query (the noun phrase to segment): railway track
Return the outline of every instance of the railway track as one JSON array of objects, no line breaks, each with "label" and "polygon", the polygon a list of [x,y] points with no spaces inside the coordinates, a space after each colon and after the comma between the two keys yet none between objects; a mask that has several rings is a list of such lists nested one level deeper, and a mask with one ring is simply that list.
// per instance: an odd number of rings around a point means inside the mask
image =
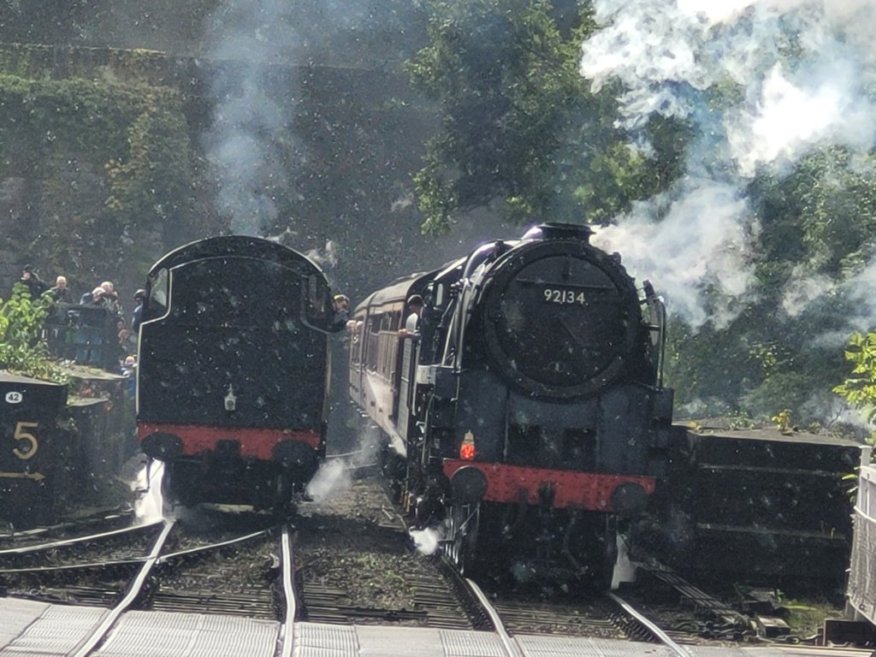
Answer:
[{"label": "railway track", "polygon": [[376,479],[358,479],[351,482],[348,491],[329,500],[300,507],[296,548],[299,564],[299,577],[303,620],[322,623],[371,625],[376,624],[466,630],[474,628],[459,597],[448,583],[447,573],[437,561],[414,552],[404,523]]},{"label": "railway track", "polygon": [[14,549],[30,545],[42,544],[56,540],[110,531],[114,529],[127,528],[136,523],[135,511],[126,506],[110,510],[98,512],[51,525],[20,531],[14,531],[6,533],[0,533],[0,550]]},{"label": "railway track", "polygon": [[122,595],[130,580],[148,558],[149,552],[164,527],[160,522],[40,542],[34,542],[0,550],[0,586],[7,595],[37,600],[94,606],[111,606]]},{"label": "railway track", "polygon": [[[10,549],[0,552],[0,579],[7,595],[49,602],[104,607],[108,609],[69,655],[85,657],[106,639],[124,613],[136,610],[157,610],[203,614],[241,615],[251,619],[263,618],[278,621],[279,654],[291,655],[291,648],[283,645],[293,634],[289,629],[297,612],[294,589],[291,585],[293,570],[289,527],[272,527],[219,541],[212,541],[213,535],[193,532],[170,520],[149,525]],[[241,586],[247,579],[246,573],[256,573],[261,585],[251,587]]]},{"label": "railway track", "polygon": [[154,576],[155,582],[138,605],[140,609],[185,613],[199,613],[235,615],[272,620],[278,619],[278,606],[275,587],[282,563],[279,557],[281,550],[279,539],[273,527],[241,536],[217,541],[202,540],[201,544],[163,554],[159,557]]},{"label": "railway track", "polygon": [[[629,595],[542,601],[532,593],[523,596],[496,590],[482,591],[476,582],[462,577],[442,559],[415,554],[405,526],[376,480],[356,480],[342,496],[303,505],[294,526],[274,526],[266,516],[201,511],[183,522],[167,521],[79,536],[59,536],[39,543],[34,540],[0,550],[0,584],[7,595],[51,602],[104,607],[116,619],[126,611],[139,610],[239,617],[276,623],[280,637],[293,637],[292,622],[306,622],[342,625],[383,625],[483,632],[498,635],[506,655],[517,655],[520,637],[553,635],[642,642],[667,646],[676,654],[685,655],[685,644],[710,642],[684,629],[682,621],[710,613],[717,624],[740,624],[745,618],[667,571],[656,570],[649,575],[677,592],[683,599],[660,608],[634,588]],[[77,654],[83,656],[109,632],[113,622],[102,622]]]},{"label": "railway track", "polygon": [[[525,639],[534,635],[551,635],[576,636],[599,640],[607,639],[622,640],[661,645],[679,657],[690,657],[691,653],[686,647],[678,643],[640,610],[617,595],[609,593],[599,597],[587,604],[549,604],[515,603],[508,599],[492,599],[473,581],[465,578],[464,583],[474,603],[478,605],[487,619],[489,627],[483,628],[496,634],[499,638],[503,653],[508,657],[520,657],[521,651],[514,638]],[[652,651],[643,647],[643,654]]]}]

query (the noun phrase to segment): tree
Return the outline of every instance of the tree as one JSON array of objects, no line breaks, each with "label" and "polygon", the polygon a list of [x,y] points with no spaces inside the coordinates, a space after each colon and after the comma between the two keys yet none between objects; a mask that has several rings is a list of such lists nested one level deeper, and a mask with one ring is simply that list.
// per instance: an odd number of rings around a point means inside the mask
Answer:
[{"label": "tree", "polygon": [[510,220],[524,220],[537,216],[552,220],[594,223],[607,222],[636,199],[647,197],[662,189],[678,175],[685,138],[684,127],[666,120],[651,122],[653,152],[631,146],[627,134],[615,127],[616,109],[613,88],[594,95],[579,72],[580,44],[595,28],[589,7],[545,0],[478,0],[462,3],[445,0],[423,0],[428,11],[430,44],[419,52],[409,65],[414,85],[440,106],[441,132],[428,143],[424,166],[414,178],[419,205],[425,216],[424,233],[440,233],[448,230],[457,214],[479,207],[494,206]]},{"label": "tree", "polygon": [[[92,277],[138,275],[168,248],[202,233],[200,216],[194,212],[192,163],[196,158],[179,93],[167,87],[90,81],[85,79],[41,80],[0,74],[0,181],[19,178],[28,188],[14,196],[22,200],[0,218],[0,248],[16,249],[48,271],[62,272],[82,286],[93,286]],[[125,279],[122,287],[132,287],[140,281]]]},{"label": "tree", "polygon": [[856,332],[851,337],[845,353],[846,359],[854,364],[851,374],[840,384],[832,389],[854,407],[865,411],[867,420],[872,423],[876,418],[876,333],[872,332],[865,334]]}]

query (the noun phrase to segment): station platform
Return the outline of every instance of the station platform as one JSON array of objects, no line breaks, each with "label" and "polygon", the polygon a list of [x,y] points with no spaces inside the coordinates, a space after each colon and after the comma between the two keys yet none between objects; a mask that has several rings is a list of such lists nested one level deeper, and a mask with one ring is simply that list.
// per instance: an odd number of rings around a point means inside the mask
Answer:
[{"label": "station platform", "polygon": [[[92,655],[106,657],[272,657],[276,654],[281,630],[281,623],[230,616],[133,611],[123,614],[112,626],[105,641],[91,651],[85,650],[86,640],[106,619],[110,611],[102,608],[62,605],[11,598],[0,598],[0,657],[56,657]],[[488,632],[472,632],[373,625],[347,626],[312,623],[295,623],[291,650],[285,653],[297,657],[504,657],[509,654],[521,657],[678,657],[670,648],[654,644],[572,637],[517,635],[506,647],[498,635]],[[873,650],[771,645],[754,647],[712,646],[684,646],[691,657],[871,657]]]}]

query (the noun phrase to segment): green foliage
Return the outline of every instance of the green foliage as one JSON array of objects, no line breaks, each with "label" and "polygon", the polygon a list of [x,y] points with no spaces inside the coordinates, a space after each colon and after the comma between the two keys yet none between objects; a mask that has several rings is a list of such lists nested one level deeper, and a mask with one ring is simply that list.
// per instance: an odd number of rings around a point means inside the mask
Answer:
[{"label": "green foliage", "polygon": [[[825,420],[835,409],[834,384],[848,373],[841,350],[835,347],[835,335],[848,335],[848,318],[861,314],[860,302],[848,294],[845,283],[859,272],[876,248],[876,155],[853,153],[842,147],[832,146],[812,151],[784,176],[761,172],[748,188],[750,203],[759,218],[760,229],[755,238],[756,281],[739,318],[722,330],[708,325],[692,336],[688,330],[672,327],[667,376],[675,387],[679,407],[704,399],[710,406],[736,409],[756,417],[767,418],[786,407],[804,424],[815,419]],[[862,402],[866,387],[849,379],[835,391]],[[788,293],[807,291],[800,279],[809,279],[813,292],[790,304]],[[850,348],[861,356],[860,341]]]},{"label": "green foliage", "polygon": [[126,159],[111,159],[106,166],[110,193],[105,204],[121,225],[133,229],[144,223],[165,231],[174,220],[191,215],[192,200],[189,196],[192,182],[191,152],[186,125],[178,99],[172,98],[163,101],[150,93],[141,113],[133,120],[127,131],[129,147]]},{"label": "green foliage", "polygon": [[0,368],[5,369],[36,378],[65,383],[67,378],[49,358],[46,346],[41,337],[43,324],[52,302],[47,296],[33,301],[27,287],[17,282],[9,299],[4,301],[0,298]]},{"label": "green foliage", "polygon": [[661,161],[655,162],[628,144],[627,135],[615,127],[616,109],[611,88],[592,95],[588,81],[579,74],[580,44],[595,28],[589,8],[576,10],[572,17],[557,11],[557,5],[547,0],[475,0],[463,3],[440,0],[424,0],[429,16],[430,43],[408,65],[414,85],[441,106],[442,132],[428,143],[424,166],[414,178],[419,204],[425,216],[424,233],[440,233],[448,230],[456,214],[478,207],[495,206],[510,220],[522,221],[539,215],[556,221],[607,222],[632,201],[659,191],[678,174],[679,154],[686,143],[684,129],[670,121],[653,122],[654,146]]},{"label": "green foliage", "polygon": [[80,79],[40,80],[0,74],[0,178],[17,177],[28,182],[26,216],[18,217],[4,237],[28,258],[39,262],[43,270],[63,272],[75,282],[78,276],[92,278],[94,262],[105,268],[106,273],[122,271],[152,260],[166,249],[167,244],[182,241],[179,236],[193,221],[193,178],[191,161],[195,158],[179,93],[167,88],[144,85],[126,85]]},{"label": "green foliage", "polygon": [[845,399],[850,405],[865,412],[868,421],[872,423],[876,418],[876,333],[872,332],[865,334],[856,332],[851,337],[845,352],[846,359],[854,364],[850,375],[840,384],[834,387],[833,391]]},{"label": "green foliage", "polygon": [[763,238],[769,262],[805,263],[808,271],[842,277],[859,266],[876,243],[876,164],[876,154],[854,154],[845,147],[832,146],[814,152],[803,159],[790,175],[783,179],[761,179],[758,184],[763,191],[765,232]]}]

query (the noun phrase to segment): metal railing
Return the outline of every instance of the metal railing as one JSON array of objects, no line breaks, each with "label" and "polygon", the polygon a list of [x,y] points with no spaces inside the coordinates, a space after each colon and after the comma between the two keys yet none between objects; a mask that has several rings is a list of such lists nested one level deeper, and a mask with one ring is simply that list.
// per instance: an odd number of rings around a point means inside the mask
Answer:
[{"label": "metal railing", "polygon": [[100,307],[59,303],[53,307],[44,324],[43,335],[51,355],[57,358],[111,371],[119,370],[119,361],[124,359],[119,337],[119,317],[108,309]]},{"label": "metal railing", "polygon": [[847,591],[847,597],[849,606],[856,616],[865,618],[876,625],[876,465],[870,465],[870,449],[863,449],[862,464],[858,484],[857,502],[853,513],[854,530],[850,569]]}]

